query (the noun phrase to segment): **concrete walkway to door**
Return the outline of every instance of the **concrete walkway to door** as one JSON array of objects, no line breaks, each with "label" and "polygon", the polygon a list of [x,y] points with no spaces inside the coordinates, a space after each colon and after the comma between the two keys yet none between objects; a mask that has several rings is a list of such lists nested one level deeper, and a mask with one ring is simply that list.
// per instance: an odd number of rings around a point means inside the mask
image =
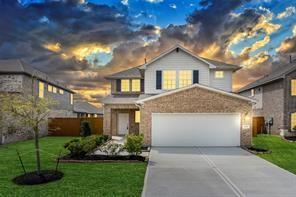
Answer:
[{"label": "concrete walkway to door", "polygon": [[143,192],[143,197],[163,197],[167,196],[174,197],[199,197],[222,197],[239,196],[262,197],[296,197],[296,175],[288,172],[238,147],[212,148],[163,148],[153,147],[150,154],[150,159],[146,174]]}]

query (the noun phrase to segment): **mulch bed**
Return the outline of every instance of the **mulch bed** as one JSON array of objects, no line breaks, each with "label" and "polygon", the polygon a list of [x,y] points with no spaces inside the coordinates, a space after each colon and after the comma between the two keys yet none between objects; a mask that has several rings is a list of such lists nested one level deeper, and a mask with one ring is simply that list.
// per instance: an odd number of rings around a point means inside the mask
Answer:
[{"label": "mulch bed", "polygon": [[246,149],[246,150],[254,154],[269,154],[272,152],[270,150],[257,148],[253,147],[248,147],[244,149]]},{"label": "mulch bed", "polygon": [[292,136],[290,137],[284,137],[285,140],[291,141],[295,142],[296,140],[296,136]]},{"label": "mulch bed", "polygon": [[67,155],[62,157],[58,160],[61,162],[77,163],[96,162],[144,162],[146,161],[146,157],[141,156],[125,155],[109,156],[111,155],[89,155],[82,157],[72,157],[69,155]]},{"label": "mulch bed", "polygon": [[41,170],[39,175],[38,173],[37,175],[37,171],[29,172],[25,174],[15,177],[12,181],[17,184],[20,185],[35,185],[42,184],[59,180],[63,177],[64,174],[62,172],[53,170]]}]

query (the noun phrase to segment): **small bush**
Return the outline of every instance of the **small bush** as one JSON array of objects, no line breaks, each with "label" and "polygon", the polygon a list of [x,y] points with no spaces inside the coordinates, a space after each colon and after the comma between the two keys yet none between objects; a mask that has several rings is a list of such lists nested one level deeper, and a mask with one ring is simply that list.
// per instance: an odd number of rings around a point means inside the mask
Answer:
[{"label": "small bush", "polygon": [[112,142],[108,142],[110,143],[107,143],[103,145],[100,147],[100,151],[101,151],[107,154],[108,155],[115,156],[122,152],[124,150],[124,146],[123,145]]},{"label": "small bush", "polygon": [[102,136],[93,135],[79,139],[78,138],[74,139],[73,139],[65,144],[64,147],[68,150],[70,151],[70,156],[73,157],[83,157],[87,154],[93,152],[97,147],[106,142],[109,138],[105,136]]},{"label": "small bush", "polygon": [[124,146],[125,149],[129,154],[134,155],[138,155],[142,153],[142,147],[144,139],[144,137],[141,133],[141,135],[127,135],[126,140]]},{"label": "small bush", "polygon": [[91,129],[91,123],[88,121],[83,121],[81,122],[80,135],[84,137],[89,136],[90,136],[92,132]]},{"label": "small bush", "polygon": [[110,140],[110,137],[107,135],[101,135],[96,138],[96,142],[97,146],[100,146]]}]

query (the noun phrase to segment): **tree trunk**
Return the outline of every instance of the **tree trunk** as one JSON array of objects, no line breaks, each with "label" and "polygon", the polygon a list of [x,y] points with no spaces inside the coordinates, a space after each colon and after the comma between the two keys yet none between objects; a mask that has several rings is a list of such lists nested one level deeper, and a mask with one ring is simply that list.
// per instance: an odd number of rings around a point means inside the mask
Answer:
[{"label": "tree trunk", "polygon": [[34,135],[35,140],[35,144],[36,156],[37,172],[39,174],[40,174],[41,166],[40,158],[39,143],[39,137],[38,126],[34,127],[34,129],[35,137]]}]

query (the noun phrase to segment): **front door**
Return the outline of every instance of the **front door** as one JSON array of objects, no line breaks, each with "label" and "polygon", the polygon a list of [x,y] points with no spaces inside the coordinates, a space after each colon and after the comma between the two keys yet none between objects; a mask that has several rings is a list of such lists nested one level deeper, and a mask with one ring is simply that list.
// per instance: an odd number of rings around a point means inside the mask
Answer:
[{"label": "front door", "polygon": [[124,135],[128,134],[129,130],[129,114],[127,113],[118,113],[118,118],[117,129],[118,135]]}]

